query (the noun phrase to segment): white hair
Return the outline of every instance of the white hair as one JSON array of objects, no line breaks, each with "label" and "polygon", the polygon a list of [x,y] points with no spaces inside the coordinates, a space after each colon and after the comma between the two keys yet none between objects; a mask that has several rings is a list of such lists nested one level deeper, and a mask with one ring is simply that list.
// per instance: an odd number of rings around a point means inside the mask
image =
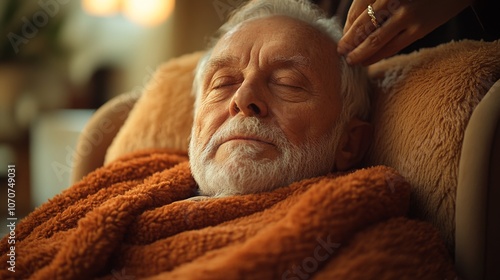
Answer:
[{"label": "white hair", "polygon": [[[335,17],[329,18],[315,5],[305,0],[253,0],[236,10],[225,24],[220,27],[216,35],[212,40],[206,53],[200,60],[196,69],[193,87],[193,92],[196,96],[195,109],[198,108],[204,71],[212,50],[216,43],[221,38],[228,32],[240,24],[247,21],[272,16],[285,16],[305,22],[319,31],[324,33],[336,43],[342,38],[342,29]],[[366,70],[364,67],[348,65],[344,57],[340,56],[340,94],[342,101],[342,108],[341,119],[346,121],[354,117],[357,117],[364,120],[368,119],[370,110],[370,92]]]}]

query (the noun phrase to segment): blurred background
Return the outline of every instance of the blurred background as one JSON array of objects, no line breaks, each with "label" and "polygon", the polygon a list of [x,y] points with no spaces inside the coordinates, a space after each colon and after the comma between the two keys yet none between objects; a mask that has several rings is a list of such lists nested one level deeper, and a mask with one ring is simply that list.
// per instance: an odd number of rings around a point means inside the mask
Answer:
[{"label": "blurred background", "polygon": [[208,39],[225,20],[232,10],[242,4],[243,0],[38,0],[1,0],[0,5],[0,194],[2,217],[7,214],[7,165],[16,164],[16,217],[21,218],[45,201],[69,186],[74,148],[79,134],[94,110],[110,99],[124,92],[142,91],[157,66],[173,57],[203,49]]},{"label": "blurred background", "polygon": [[[69,186],[76,143],[79,134],[94,111],[111,98],[125,92],[141,92],[158,66],[171,58],[203,49],[208,39],[227,18],[231,11],[248,0],[0,0],[0,216],[7,215],[7,165],[16,164],[16,215],[19,219]],[[430,47],[444,42],[466,38],[476,39],[485,38],[485,27],[490,26],[495,39],[499,37],[500,29],[491,9],[482,9],[482,14],[469,9],[402,51],[409,52],[424,47]],[[338,15],[342,23],[345,19],[352,0],[311,0],[322,8],[330,15]],[[477,16],[482,16],[483,20],[480,24]]]}]

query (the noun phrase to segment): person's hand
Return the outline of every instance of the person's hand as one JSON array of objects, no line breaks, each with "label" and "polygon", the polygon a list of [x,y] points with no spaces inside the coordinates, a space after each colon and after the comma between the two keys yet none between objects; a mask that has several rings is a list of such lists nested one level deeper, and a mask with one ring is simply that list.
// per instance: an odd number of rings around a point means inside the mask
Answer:
[{"label": "person's hand", "polygon": [[[338,53],[346,56],[348,63],[368,65],[394,54],[424,36],[456,15],[474,1],[472,0],[354,0],[349,10],[344,30],[344,35],[338,44]],[[367,10],[369,3],[372,7],[377,22],[373,22]]]}]

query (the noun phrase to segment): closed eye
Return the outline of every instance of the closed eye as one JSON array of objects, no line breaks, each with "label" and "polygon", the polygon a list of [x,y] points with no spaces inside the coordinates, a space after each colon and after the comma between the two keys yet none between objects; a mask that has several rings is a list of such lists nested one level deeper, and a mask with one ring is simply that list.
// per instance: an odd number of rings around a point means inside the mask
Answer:
[{"label": "closed eye", "polygon": [[276,85],[293,89],[303,89],[302,85],[298,82],[293,79],[287,78],[277,78],[272,80],[272,83]]},{"label": "closed eye", "polygon": [[211,89],[220,89],[226,87],[232,86],[240,83],[238,80],[233,77],[226,76],[222,76],[217,78],[212,81]]}]

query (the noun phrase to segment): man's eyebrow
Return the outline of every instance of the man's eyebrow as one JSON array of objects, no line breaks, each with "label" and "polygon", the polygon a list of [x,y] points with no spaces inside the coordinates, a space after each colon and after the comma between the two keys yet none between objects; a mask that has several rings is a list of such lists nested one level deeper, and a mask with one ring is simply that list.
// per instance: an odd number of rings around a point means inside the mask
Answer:
[{"label": "man's eyebrow", "polygon": [[[304,68],[310,66],[310,60],[302,55],[296,55],[292,56],[276,56],[270,59],[269,62],[272,65],[278,65],[288,67],[295,67]],[[204,75],[213,72],[217,69],[228,67],[233,67],[239,64],[240,60],[237,56],[228,55],[226,56],[222,56],[209,59],[205,68]]]},{"label": "man's eyebrow", "polygon": [[205,68],[205,74],[206,74],[215,70],[213,69],[217,69],[231,66],[236,65],[240,62],[239,61],[238,57],[234,56],[220,56],[222,57],[218,57],[209,59]]},{"label": "man's eyebrow", "polygon": [[309,67],[310,65],[310,60],[307,58],[301,55],[293,55],[295,56],[288,57],[282,56],[278,56],[271,59],[269,63],[274,64],[284,65],[288,67],[295,66],[302,67],[300,68]]}]

